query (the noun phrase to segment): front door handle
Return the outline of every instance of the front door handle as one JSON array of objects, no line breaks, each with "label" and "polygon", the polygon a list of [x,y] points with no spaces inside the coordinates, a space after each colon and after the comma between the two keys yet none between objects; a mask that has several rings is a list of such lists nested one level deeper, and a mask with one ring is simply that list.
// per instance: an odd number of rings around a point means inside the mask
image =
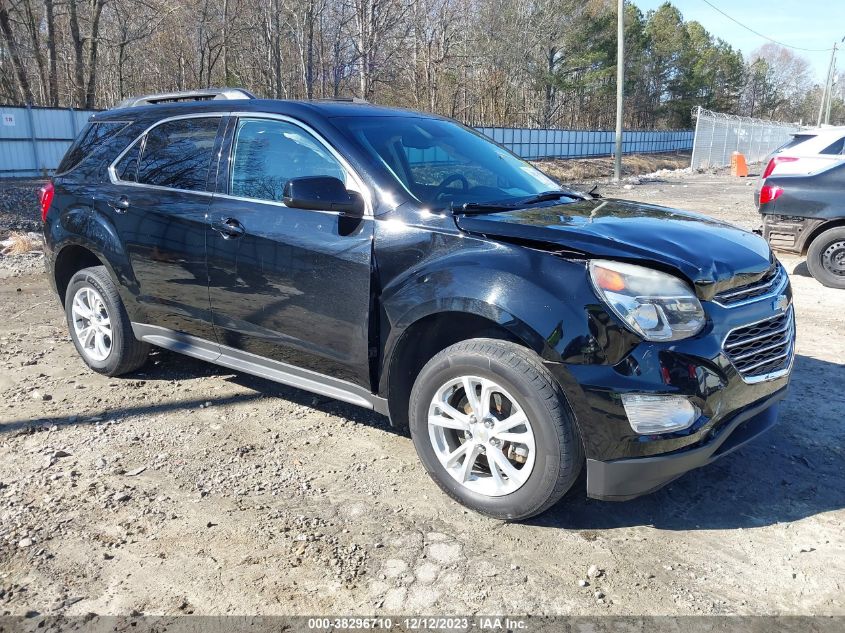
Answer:
[{"label": "front door handle", "polygon": [[116,199],[109,199],[105,201],[115,212],[120,214],[124,213],[129,209],[130,203],[128,197],[123,195]]},{"label": "front door handle", "polygon": [[233,218],[224,218],[220,220],[212,222],[212,229],[221,234],[224,239],[232,239],[240,237],[245,234],[245,227],[237,220]]}]

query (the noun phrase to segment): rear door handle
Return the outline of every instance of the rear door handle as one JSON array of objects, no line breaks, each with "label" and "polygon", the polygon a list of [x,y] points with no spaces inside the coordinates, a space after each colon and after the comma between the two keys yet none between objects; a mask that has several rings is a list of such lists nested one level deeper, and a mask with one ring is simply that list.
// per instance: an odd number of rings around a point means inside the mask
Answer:
[{"label": "rear door handle", "polygon": [[115,212],[120,213],[124,213],[129,209],[130,203],[128,197],[123,195],[116,199],[109,199],[105,201]]},{"label": "rear door handle", "polygon": [[211,228],[221,234],[224,239],[232,239],[240,237],[245,234],[245,228],[237,219],[231,218],[224,218],[218,221],[212,221]]}]

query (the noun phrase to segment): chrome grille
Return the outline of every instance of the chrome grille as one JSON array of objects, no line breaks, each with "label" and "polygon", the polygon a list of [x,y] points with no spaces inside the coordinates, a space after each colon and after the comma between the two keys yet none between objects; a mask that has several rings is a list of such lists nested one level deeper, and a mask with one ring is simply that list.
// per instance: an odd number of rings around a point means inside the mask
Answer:
[{"label": "chrome grille", "polygon": [[781,287],[786,277],[785,269],[781,265],[776,265],[765,277],[751,284],[719,293],[714,297],[714,301],[725,306],[734,306],[738,304],[750,302],[759,298],[773,293]]},{"label": "chrome grille", "polygon": [[788,371],[792,362],[794,351],[794,337],[795,333],[793,309],[791,305],[787,311],[764,320],[732,330],[726,339],[724,345],[725,354],[743,378],[748,381],[763,380]]}]

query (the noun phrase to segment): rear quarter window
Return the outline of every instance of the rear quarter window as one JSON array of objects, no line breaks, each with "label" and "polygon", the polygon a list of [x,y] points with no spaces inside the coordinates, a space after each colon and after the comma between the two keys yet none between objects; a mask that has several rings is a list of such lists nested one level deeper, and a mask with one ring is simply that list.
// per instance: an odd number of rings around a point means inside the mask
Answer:
[{"label": "rear quarter window", "polygon": [[55,174],[59,175],[69,171],[78,165],[87,157],[123,130],[130,123],[125,121],[104,121],[100,122],[89,122],[68,150],[57,169]]}]

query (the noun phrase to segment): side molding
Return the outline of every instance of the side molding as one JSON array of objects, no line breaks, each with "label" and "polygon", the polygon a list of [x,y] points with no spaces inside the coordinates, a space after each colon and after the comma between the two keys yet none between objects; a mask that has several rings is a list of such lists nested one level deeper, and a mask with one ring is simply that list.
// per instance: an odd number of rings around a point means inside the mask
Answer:
[{"label": "side molding", "polygon": [[384,415],[388,415],[387,400],[376,395],[357,385],[285,363],[268,359],[197,337],[173,331],[166,328],[132,322],[133,334],[138,339],[160,347],[229,368],[247,373],[276,382],[373,410]]}]

